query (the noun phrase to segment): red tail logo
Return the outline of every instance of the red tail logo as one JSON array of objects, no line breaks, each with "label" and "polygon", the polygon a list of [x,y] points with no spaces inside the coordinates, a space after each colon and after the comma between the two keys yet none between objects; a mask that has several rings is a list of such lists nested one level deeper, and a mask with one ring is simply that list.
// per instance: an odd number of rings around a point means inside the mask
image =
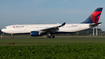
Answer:
[{"label": "red tail logo", "polygon": [[87,19],[83,22],[81,23],[98,23],[101,13],[103,8],[97,8]]}]

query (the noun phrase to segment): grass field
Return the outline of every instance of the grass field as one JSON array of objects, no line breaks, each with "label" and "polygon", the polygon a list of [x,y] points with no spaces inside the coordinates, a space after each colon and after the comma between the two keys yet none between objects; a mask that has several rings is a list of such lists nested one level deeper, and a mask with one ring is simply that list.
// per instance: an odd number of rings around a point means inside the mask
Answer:
[{"label": "grass field", "polygon": [[0,46],[0,59],[105,59],[105,44],[68,44],[66,45],[32,45],[28,46],[30,45],[26,46]]},{"label": "grass field", "polygon": [[105,59],[105,36],[57,36],[56,38],[52,39],[40,37],[36,37],[24,36],[17,36],[19,35],[15,36],[16,37],[12,39],[10,36],[5,36],[1,39],[0,40],[0,59]]},{"label": "grass field", "polygon": [[41,37],[37,37],[23,36],[17,36],[19,35],[15,36],[16,37],[12,39],[10,36],[5,36],[1,39],[0,40],[0,45],[11,45],[8,43],[14,43],[14,45],[31,45],[42,44],[40,45],[47,44],[69,44],[82,43],[105,43],[105,36],[56,36],[56,38],[52,39],[47,38],[43,37],[45,38]]}]

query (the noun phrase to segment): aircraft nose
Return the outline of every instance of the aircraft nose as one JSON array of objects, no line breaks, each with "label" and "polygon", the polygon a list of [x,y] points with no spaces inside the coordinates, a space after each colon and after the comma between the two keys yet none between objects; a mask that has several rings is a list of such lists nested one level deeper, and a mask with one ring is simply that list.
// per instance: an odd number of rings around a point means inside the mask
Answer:
[{"label": "aircraft nose", "polygon": [[4,29],[1,29],[2,32],[4,32]]},{"label": "aircraft nose", "polygon": [[0,30],[3,32],[3,29]]}]

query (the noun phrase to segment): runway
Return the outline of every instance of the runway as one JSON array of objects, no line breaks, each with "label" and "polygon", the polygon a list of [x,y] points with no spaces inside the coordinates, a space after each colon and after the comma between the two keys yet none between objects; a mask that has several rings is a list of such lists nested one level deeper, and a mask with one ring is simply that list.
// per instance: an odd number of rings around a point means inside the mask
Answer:
[{"label": "runway", "polygon": [[56,38],[51,38],[41,37],[37,37],[23,36],[16,36],[13,38],[12,38],[9,36],[4,36],[4,37],[0,39],[0,45],[8,45],[8,43],[15,43],[12,45],[35,45],[39,44],[37,45],[42,44],[40,45],[47,44],[76,44],[89,43],[89,44],[92,43],[90,44],[95,43],[105,43],[105,36],[56,36]]},{"label": "runway", "polygon": [[57,36],[54,38],[47,38],[47,36],[40,36],[32,37],[29,35],[14,35],[14,38],[11,37],[11,35],[6,35],[2,36],[2,38],[0,38],[1,39],[105,39],[105,36]]}]

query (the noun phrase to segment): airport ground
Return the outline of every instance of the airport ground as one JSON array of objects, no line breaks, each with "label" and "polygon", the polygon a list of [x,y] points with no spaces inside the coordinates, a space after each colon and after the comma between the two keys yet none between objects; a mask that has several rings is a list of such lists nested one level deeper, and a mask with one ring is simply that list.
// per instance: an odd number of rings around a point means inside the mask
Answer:
[{"label": "airport ground", "polygon": [[0,45],[8,45],[10,43],[14,43],[14,45],[30,45],[43,44],[41,45],[46,44],[67,44],[80,43],[105,43],[105,36],[56,36],[56,38],[46,38],[46,36],[32,37],[28,35],[24,36],[26,35],[15,35],[14,38],[10,38],[12,37],[8,35],[6,35],[1,38],[0,39]]},{"label": "airport ground", "polygon": [[0,59],[7,59],[5,58],[12,59],[104,59],[105,57],[105,36],[56,36],[56,38],[52,39],[46,38],[46,36],[38,37],[33,37],[29,36],[17,35],[13,37],[15,38],[11,38],[11,37],[7,35],[8,36],[2,36],[4,37],[0,39]]}]

